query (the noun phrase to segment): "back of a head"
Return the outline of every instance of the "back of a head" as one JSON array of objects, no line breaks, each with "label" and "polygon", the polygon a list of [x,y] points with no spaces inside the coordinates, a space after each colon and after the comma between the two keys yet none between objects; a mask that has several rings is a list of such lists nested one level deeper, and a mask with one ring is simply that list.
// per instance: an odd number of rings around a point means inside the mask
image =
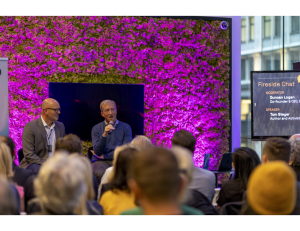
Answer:
[{"label": "back of a head", "polygon": [[291,166],[296,167],[300,167],[300,138],[296,137],[293,138],[288,141],[289,142],[291,146],[291,150],[290,161]]},{"label": "back of a head", "polygon": [[263,149],[263,155],[267,155],[266,156],[269,161],[281,160],[286,162],[287,163],[289,162],[291,150],[291,147],[288,141],[282,138],[272,137],[273,138],[268,138],[265,143]]},{"label": "back of a head", "polygon": [[13,176],[12,167],[12,157],[9,148],[4,142],[0,142],[0,176],[2,176],[8,178]]},{"label": "back of a head", "polygon": [[171,149],[171,150],[174,154],[177,160],[179,166],[180,172],[184,173],[186,176],[189,182],[188,182],[189,184],[192,180],[194,171],[194,165],[191,151],[185,148],[180,146],[174,145]]},{"label": "back of a head", "polygon": [[84,183],[85,183],[87,187],[86,198],[88,200],[94,200],[95,196],[95,194],[93,186],[93,176],[92,169],[90,161],[86,156],[80,155],[69,155],[69,157],[68,158],[72,160],[73,159],[77,159],[75,162],[77,171],[80,171],[82,176],[84,177]]},{"label": "back of a head", "polygon": [[14,194],[8,182],[4,177],[0,177],[0,215],[19,215],[16,198],[15,199]]},{"label": "back of a head", "polygon": [[252,210],[258,214],[265,215],[287,215],[292,213],[295,207],[296,203],[296,176],[292,168],[283,161],[273,161],[262,165],[259,165],[252,173],[249,179],[247,190],[247,200],[249,205]]},{"label": "back of a head", "polygon": [[245,191],[247,186],[248,180],[250,176],[250,175],[254,169],[256,167],[260,164],[260,160],[257,154],[253,149],[246,147],[243,147],[236,149],[232,156],[234,165],[235,171],[234,179],[239,179],[241,184],[240,187],[241,191]]},{"label": "back of a head", "polygon": [[36,195],[39,199],[43,210],[48,211],[54,214],[67,214],[73,212],[74,208],[78,207],[82,201],[83,198],[86,194],[86,186],[84,182],[84,176],[80,173],[82,172],[77,170],[77,166],[80,165],[80,160],[77,158],[68,158],[68,155],[61,153],[59,155],[55,155],[48,160],[42,165],[37,177],[35,180],[34,185]]},{"label": "back of a head", "polygon": [[55,150],[65,150],[69,152],[70,153],[76,153],[74,152],[81,153],[82,151],[82,147],[80,139],[77,135],[71,134],[69,134],[64,137],[59,138],[56,142],[55,146]]},{"label": "back of a head", "polygon": [[135,158],[130,168],[130,173],[129,178],[133,179],[141,189],[143,193],[148,200],[153,203],[163,203],[166,201],[174,200],[178,200],[179,193],[180,189],[180,180],[179,169],[177,161],[173,153],[169,150],[161,148],[152,148],[138,153]]},{"label": "back of a head", "polygon": [[132,161],[138,152],[135,148],[128,147],[121,151],[119,153],[117,157],[114,173],[113,177],[110,183],[111,187],[111,189],[128,190],[129,190],[127,183],[127,181],[128,171]]},{"label": "back of a head", "polygon": [[153,146],[153,145],[151,141],[148,137],[141,135],[139,135],[135,137],[131,142],[131,144],[135,145],[139,147],[141,148],[139,149],[145,149],[152,148]]},{"label": "back of a head", "polygon": [[8,136],[0,136],[0,142],[4,142],[9,148],[12,158],[15,156],[15,144],[12,138]]},{"label": "back of a head", "polygon": [[184,147],[188,149],[193,153],[194,153],[195,149],[196,140],[192,133],[189,132],[185,130],[181,129],[180,131],[175,132],[175,133],[172,139],[172,145],[178,145]]}]

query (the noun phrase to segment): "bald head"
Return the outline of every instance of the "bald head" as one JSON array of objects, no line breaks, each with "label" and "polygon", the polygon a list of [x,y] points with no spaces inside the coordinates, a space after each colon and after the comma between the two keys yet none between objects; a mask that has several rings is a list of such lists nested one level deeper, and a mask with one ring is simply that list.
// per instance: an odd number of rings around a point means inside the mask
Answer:
[{"label": "bald head", "polygon": [[52,106],[55,106],[56,104],[60,105],[59,104],[55,99],[51,98],[48,98],[44,100],[42,104],[42,109],[48,108],[50,108],[48,107],[53,108]]},{"label": "bald head", "polygon": [[60,112],[60,105],[56,100],[51,98],[48,98],[44,100],[42,104],[42,115],[45,122],[50,124],[58,120],[58,119]]}]

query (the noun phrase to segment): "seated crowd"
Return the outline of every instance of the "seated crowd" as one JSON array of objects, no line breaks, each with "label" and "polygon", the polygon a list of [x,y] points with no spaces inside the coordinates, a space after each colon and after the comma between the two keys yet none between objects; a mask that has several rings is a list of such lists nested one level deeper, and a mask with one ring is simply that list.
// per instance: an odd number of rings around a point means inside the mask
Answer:
[{"label": "seated crowd", "polygon": [[58,138],[52,156],[42,164],[37,174],[33,170],[20,168],[15,163],[15,145],[12,139],[7,136],[0,136],[0,215],[30,214],[35,215],[220,215],[288,215],[300,214],[300,137],[292,136],[288,141],[281,138],[269,138],[264,144],[261,161],[255,151],[249,148],[243,147],[236,149],[232,155],[233,176],[222,184],[215,207],[212,203],[215,195],[215,175],[210,171],[195,167],[193,162],[196,140],[192,134],[185,130],[176,131],[172,139],[172,149],[154,147],[150,139],[144,136],[137,136],[130,143],[119,146],[114,149],[112,166],[107,168],[101,179],[93,173],[93,167],[90,159],[82,154],[81,140],[78,136],[71,134]]}]

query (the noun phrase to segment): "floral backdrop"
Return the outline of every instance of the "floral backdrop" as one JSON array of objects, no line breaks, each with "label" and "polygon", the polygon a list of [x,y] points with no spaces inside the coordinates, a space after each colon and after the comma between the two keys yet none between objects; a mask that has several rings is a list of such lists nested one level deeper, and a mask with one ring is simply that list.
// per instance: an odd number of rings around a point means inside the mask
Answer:
[{"label": "floral backdrop", "polygon": [[17,150],[22,147],[22,136],[23,128],[27,122],[39,117],[41,110],[40,106],[43,100],[48,97],[49,82],[111,83],[138,84],[145,84],[145,121],[145,133],[156,145],[169,147],[171,143],[171,138],[176,130],[185,129],[193,133],[197,140],[194,158],[195,165],[199,167],[203,165],[203,153],[213,153],[213,166],[219,163],[221,154],[228,151],[230,122],[229,117],[230,110],[229,105],[229,61],[230,55],[229,44],[230,40],[229,31],[220,29],[220,21],[214,21],[143,17],[73,17],[0,17],[0,56],[9,58],[8,66],[9,84],[9,121],[10,135],[15,141]]}]

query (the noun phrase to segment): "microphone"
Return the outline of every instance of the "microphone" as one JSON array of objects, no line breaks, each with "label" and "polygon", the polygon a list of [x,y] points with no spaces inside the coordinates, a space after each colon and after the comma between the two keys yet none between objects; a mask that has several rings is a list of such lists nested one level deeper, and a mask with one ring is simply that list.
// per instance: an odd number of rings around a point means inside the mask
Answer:
[{"label": "microphone", "polygon": [[[109,124],[112,125],[113,125],[113,121],[110,121]],[[112,131],[111,129],[108,133],[110,135]]]}]

